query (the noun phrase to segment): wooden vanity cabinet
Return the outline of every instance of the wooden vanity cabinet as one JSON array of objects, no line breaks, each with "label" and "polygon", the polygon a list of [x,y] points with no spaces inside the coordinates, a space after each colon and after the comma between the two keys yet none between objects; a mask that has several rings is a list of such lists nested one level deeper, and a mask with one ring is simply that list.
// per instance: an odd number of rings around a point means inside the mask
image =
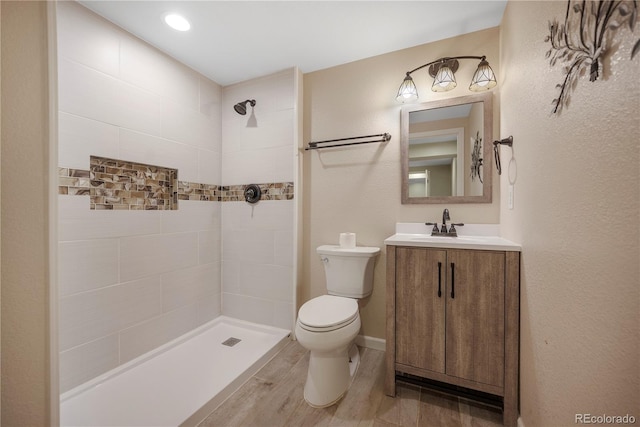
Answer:
[{"label": "wooden vanity cabinet", "polygon": [[385,393],[394,397],[396,375],[407,374],[501,397],[503,402],[505,425],[517,425],[518,379],[519,291],[519,252],[387,246],[387,324]]}]

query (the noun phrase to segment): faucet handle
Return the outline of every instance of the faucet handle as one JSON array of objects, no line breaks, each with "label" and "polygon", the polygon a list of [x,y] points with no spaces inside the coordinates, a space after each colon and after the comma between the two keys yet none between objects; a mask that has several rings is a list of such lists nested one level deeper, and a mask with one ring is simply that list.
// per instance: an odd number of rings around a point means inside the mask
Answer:
[{"label": "faucet handle", "polygon": [[450,224],[451,226],[449,230],[449,233],[457,233],[457,229],[456,231],[455,226],[464,226],[464,223],[452,223]]},{"label": "faucet handle", "polygon": [[437,223],[430,222],[426,222],[425,225],[433,225],[432,233],[439,233],[439,231]]}]

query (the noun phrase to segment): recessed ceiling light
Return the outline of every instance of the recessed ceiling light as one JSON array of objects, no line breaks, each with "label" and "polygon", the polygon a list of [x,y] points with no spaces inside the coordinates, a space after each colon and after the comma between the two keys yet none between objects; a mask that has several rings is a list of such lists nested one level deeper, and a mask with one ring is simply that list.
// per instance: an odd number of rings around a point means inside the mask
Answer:
[{"label": "recessed ceiling light", "polygon": [[191,26],[188,20],[182,16],[177,14],[167,14],[164,18],[166,24],[176,30],[181,31],[188,31]]}]

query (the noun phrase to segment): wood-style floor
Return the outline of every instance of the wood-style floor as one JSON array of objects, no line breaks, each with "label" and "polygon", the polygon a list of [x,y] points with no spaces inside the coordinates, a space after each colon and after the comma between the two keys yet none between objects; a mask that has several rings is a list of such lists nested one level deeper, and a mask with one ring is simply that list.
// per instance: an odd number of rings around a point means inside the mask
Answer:
[{"label": "wood-style floor", "polygon": [[304,400],[303,392],[310,354],[295,341],[291,341],[264,367],[201,423],[199,427],[227,427],[356,426],[387,427],[394,426],[502,426],[502,414],[498,410],[453,397],[442,395],[426,389],[410,385],[398,384],[396,399],[383,394],[384,363],[384,352],[364,348],[360,348],[361,362],[356,376],[346,395],[335,405],[322,409],[311,408]]}]

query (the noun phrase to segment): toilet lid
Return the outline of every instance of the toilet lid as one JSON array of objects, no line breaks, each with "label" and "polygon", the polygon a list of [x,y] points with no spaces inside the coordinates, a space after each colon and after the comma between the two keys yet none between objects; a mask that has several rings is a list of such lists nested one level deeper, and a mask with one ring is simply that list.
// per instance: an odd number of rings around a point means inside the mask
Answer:
[{"label": "toilet lid", "polygon": [[354,299],[329,295],[324,295],[312,299],[303,304],[299,311],[298,319],[299,323],[307,329],[315,331],[328,331],[337,329],[352,322],[358,315],[358,305],[356,300]]}]

